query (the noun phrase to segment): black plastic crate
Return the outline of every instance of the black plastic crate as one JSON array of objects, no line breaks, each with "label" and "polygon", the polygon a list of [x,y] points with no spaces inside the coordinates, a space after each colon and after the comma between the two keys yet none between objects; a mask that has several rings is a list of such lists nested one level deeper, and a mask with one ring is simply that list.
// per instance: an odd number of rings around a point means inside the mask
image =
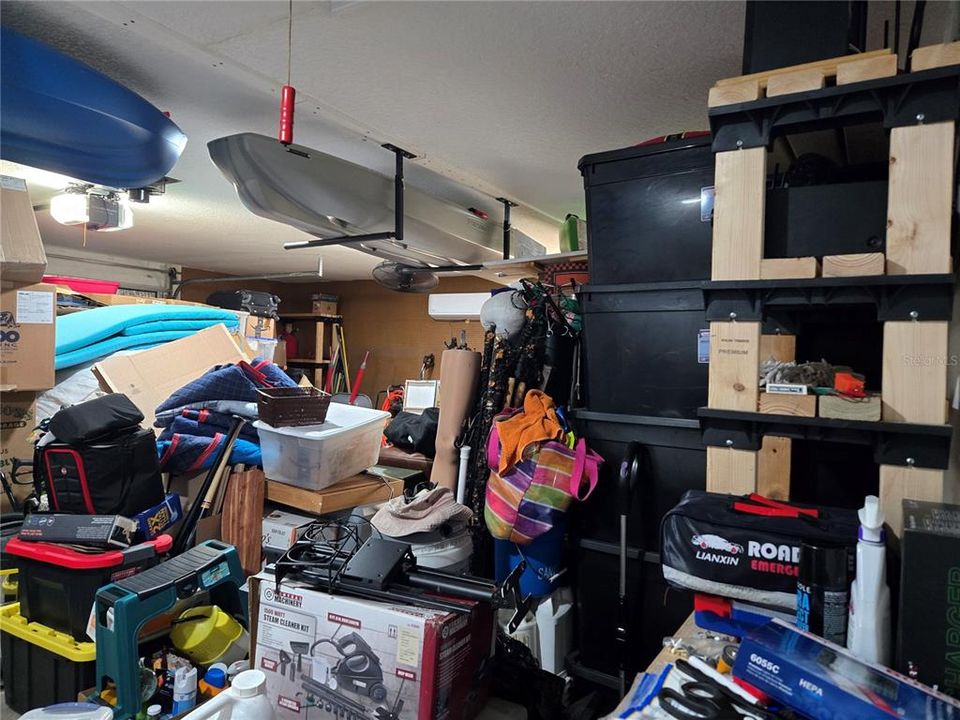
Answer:
[{"label": "black plastic crate", "polygon": [[708,333],[703,294],[698,282],[589,286],[582,291],[585,403],[592,411],[675,418],[696,418],[697,408],[706,405],[708,382],[707,346],[701,343],[701,333]]},{"label": "black plastic crate", "polygon": [[[20,713],[59,702],[76,702],[78,693],[96,685],[96,667],[95,650],[92,643],[77,644],[66,634],[56,633],[35,624],[28,627],[24,618],[20,617],[14,609],[19,606],[14,605],[3,608],[3,630],[0,634],[0,651],[5,702],[14,711]],[[42,642],[83,660],[75,661],[18,635],[34,635]],[[11,633],[12,625],[19,629],[19,634]]]},{"label": "black plastic crate", "polygon": [[626,511],[629,544],[654,552],[659,549],[659,527],[662,517],[679,502],[680,497],[689,489],[704,489],[706,466],[706,450],[702,443],[698,420],[664,420],[659,418],[616,415],[577,410],[576,424],[589,446],[604,458],[596,488],[586,502],[573,504],[571,511],[572,531],[581,537],[619,543],[619,517],[624,509],[619,502],[617,490],[620,465],[629,442],[634,441],[641,445],[639,478]]},{"label": "black plastic crate", "polygon": [[599,284],[710,279],[712,191],[714,183],[714,158],[709,135],[627,148],[583,156],[578,165],[584,179],[589,242],[591,282]]},{"label": "black plastic crate", "polygon": [[[576,617],[579,655],[578,662],[591,669],[612,677],[618,674],[619,659],[615,642],[619,612],[619,545],[582,539],[579,549],[576,570]],[[629,682],[634,673],[645,668],[661,649],[663,637],[673,635],[693,610],[692,595],[670,589],[664,580],[658,560],[643,554],[638,548],[627,546],[627,598],[628,638],[627,677]]]}]

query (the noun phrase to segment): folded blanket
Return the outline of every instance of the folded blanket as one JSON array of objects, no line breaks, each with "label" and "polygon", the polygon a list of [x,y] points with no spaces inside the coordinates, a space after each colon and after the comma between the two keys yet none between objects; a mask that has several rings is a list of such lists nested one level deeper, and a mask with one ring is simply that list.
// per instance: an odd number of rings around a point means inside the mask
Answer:
[{"label": "folded blanket", "polygon": [[161,320],[155,321],[147,322],[125,328],[121,334],[127,336],[132,336],[161,331],[178,331],[187,330],[196,332],[223,321],[217,320]]},{"label": "folded blanket", "polygon": [[55,346],[57,355],[80,349],[124,332],[127,328],[159,321],[207,321],[210,325],[222,322],[230,329],[238,324],[237,314],[227,310],[194,306],[155,304],[157,305],[117,305],[93,309],[57,317],[56,339]]},{"label": "folded blanket", "polygon": [[180,408],[200,402],[222,400],[253,402],[257,400],[257,389],[271,387],[295,387],[296,383],[277,366],[269,361],[255,360],[253,364],[242,362],[232,365],[218,366],[173,393],[169,398],[156,408],[157,415],[173,408]]},{"label": "folded blanket", "polygon": [[258,419],[258,405],[254,402],[223,400],[210,400],[191,403],[181,407],[168,409],[155,414],[155,426],[162,428],[169,426],[175,418],[181,415],[184,410],[209,410],[213,412],[229,415],[238,415],[252,421]]},{"label": "folded blanket", "polygon": [[[218,449],[225,440],[225,434],[218,433],[213,438],[189,435],[174,434],[169,440],[158,441],[157,446],[161,470],[170,473],[196,472],[211,467],[217,454]],[[237,439],[232,449],[229,464],[261,465],[262,461],[260,446],[246,440]]]},{"label": "folded blanket", "polygon": [[[163,431],[157,439],[161,441],[170,439],[174,434],[199,436],[204,437],[214,437],[219,433],[227,433],[232,423],[232,416],[228,414],[216,413],[206,410],[185,410],[181,411]],[[242,429],[239,437],[259,445],[259,437],[256,429],[249,422]]]}]

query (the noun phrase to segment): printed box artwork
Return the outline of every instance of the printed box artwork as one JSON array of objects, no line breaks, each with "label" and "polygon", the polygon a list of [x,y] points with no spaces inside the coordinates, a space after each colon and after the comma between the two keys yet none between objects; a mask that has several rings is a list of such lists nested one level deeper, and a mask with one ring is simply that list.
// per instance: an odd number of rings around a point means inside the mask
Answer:
[{"label": "printed box artwork", "polygon": [[277,594],[272,575],[264,574],[251,579],[251,618],[255,618],[256,647],[253,665],[267,675],[267,691],[279,720],[307,719],[322,710],[334,717],[378,718],[389,717],[399,720],[470,719],[478,713],[486,699],[489,662],[493,648],[493,611],[476,606],[474,613],[451,613],[330,595],[286,582]]}]

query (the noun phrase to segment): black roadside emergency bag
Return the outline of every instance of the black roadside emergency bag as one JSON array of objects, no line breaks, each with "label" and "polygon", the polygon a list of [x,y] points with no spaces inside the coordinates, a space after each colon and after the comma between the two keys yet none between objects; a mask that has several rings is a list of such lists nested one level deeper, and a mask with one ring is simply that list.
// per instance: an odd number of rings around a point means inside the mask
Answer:
[{"label": "black roadside emergency bag", "polygon": [[124,394],[111,394],[61,410],[51,418],[47,429],[57,440],[37,446],[34,459],[34,478],[48,493],[51,512],[86,514],[117,514],[130,517],[163,501],[163,492],[154,432],[140,427],[143,415]]},{"label": "black roadside emergency bag", "polygon": [[795,609],[801,542],[848,548],[852,559],[858,536],[859,521],[856,511],[818,506],[805,506],[772,500],[757,494],[738,496],[691,490],[684,494],[679,504],[665,515],[661,525],[661,559],[664,578],[673,587],[732,598],[791,611]]}]

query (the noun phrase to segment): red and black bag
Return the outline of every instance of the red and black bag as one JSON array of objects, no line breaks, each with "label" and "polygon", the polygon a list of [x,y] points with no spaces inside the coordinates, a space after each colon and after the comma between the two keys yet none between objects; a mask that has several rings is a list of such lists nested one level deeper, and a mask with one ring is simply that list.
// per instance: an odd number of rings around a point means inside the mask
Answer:
[{"label": "red and black bag", "polygon": [[661,561],[664,579],[675,587],[793,611],[795,607],[801,542],[848,547],[852,553],[857,542],[859,523],[856,511],[836,508],[785,503],[757,495],[737,496],[692,490],[684,494],[679,504],[665,515],[661,525]]},{"label": "red and black bag", "polygon": [[143,415],[124,394],[112,394],[61,410],[51,418],[48,429],[56,441],[38,444],[34,460],[34,475],[48,494],[51,512],[89,514],[117,514],[130,517],[161,502],[164,496],[153,429],[140,428]]}]

